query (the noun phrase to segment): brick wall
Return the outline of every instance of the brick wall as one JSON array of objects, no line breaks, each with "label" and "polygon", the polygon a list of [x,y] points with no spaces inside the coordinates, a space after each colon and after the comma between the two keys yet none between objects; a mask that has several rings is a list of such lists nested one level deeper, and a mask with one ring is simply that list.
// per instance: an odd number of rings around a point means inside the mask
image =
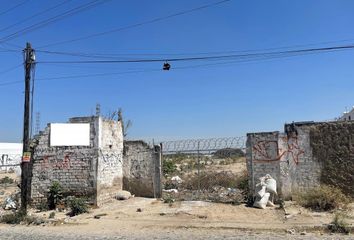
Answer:
[{"label": "brick wall", "polygon": [[42,201],[46,201],[48,190],[54,181],[58,181],[63,186],[65,195],[84,196],[91,200],[95,204],[100,205],[112,198],[115,192],[122,189],[122,166],[123,138],[121,124],[122,123],[103,119],[100,117],[82,117],[78,118],[70,118],[69,123],[90,123],[90,146],[64,146],[54,147],[50,146],[50,125],[36,137],[36,143],[33,150],[32,165],[31,194],[32,202],[35,206]]},{"label": "brick wall", "polygon": [[95,118],[82,118],[70,119],[71,123],[85,122],[90,124],[90,146],[84,147],[51,147],[49,142],[50,136],[50,124],[45,129],[37,138],[37,144],[34,148],[32,160],[31,197],[34,205],[35,205],[42,201],[46,201],[48,190],[54,181],[58,181],[63,187],[66,195],[86,196],[94,202],[96,195],[96,188],[95,184],[96,180],[97,148],[97,127]]}]

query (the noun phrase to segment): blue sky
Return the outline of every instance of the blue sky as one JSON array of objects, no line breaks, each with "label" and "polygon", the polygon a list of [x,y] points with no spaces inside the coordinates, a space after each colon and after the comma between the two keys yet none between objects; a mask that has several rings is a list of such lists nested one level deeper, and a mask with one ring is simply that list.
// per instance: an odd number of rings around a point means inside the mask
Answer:
[{"label": "blue sky", "polygon": [[[90,115],[94,113],[96,103],[100,103],[103,115],[122,106],[126,118],[134,121],[128,137],[160,140],[233,136],[241,136],[249,132],[281,130],[285,122],[314,120],[318,121],[332,119],[339,116],[346,108],[354,105],[352,90],[354,86],[354,51],[342,51],[247,63],[227,64],[191,68],[204,62],[171,63],[171,71],[147,71],[161,69],[162,63],[98,64],[37,64],[35,79],[75,75],[135,71],[143,72],[126,74],[85,78],[74,78],[35,82],[34,112],[41,112],[41,129],[49,122],[65,122],[69,117]],[[41,50],[68,52],[135,54],[126,57],[145,58],[175,56],[190,56],[196,53],[204,53],[255,50],[313,44],[305,47],[353,44],[354,40],[353,23],[354,1],[323,0],[273,1],[243,1],[233,0],[223,4],[162,21],[90,39],[45,48]],[[27,41],[32,43],[34,49],[40,50],[41,46],[133,24],[215,2],[211,0],[173,1],[111,0],[92,9],[67,18],[1,44],[0,48],[18,49],[7,44],[24,46]],[[24,87],[22,83],[0,87],[0,141],[21,142],[22,132]],[[0,29],[44,9],[55,5],[58,1],[30,0],[26,4],[0,16]],[[0,51],[0,82],[24,80],[22,67],[5,73],[1,72],[22,63],[21,52],[4,52]],[[21,25],[0,32],[0,39],[23,28],[89,1],[73,0],[61,7]],[[63,61],[88,59],[37,52],[37,61]],[[21,1],[2,0],[0,13]]]}]

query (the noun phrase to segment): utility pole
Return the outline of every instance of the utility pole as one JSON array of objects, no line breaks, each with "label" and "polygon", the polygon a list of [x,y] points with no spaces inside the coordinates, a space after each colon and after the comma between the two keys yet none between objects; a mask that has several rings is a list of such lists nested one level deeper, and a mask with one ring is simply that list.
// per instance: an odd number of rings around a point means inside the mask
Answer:
[{"label": "utility pole", "polygon": [[31,84],[31,71],[34,66],[35,62],[35,55],[30,43],[27,43],[25,48],[23,52],[24,52],[24,57],[25,79],[25,100],[24,105],[23,140],[23,151],[21,167],[21,209],[23,213],[27,213],[27,207],[30,197],[30,190],[29,192],[30,187],[29,180],[31,172],[30,171],[30,162],[31,158],[30,141],[30,128],[31,110],[30,112],[31,104],[30,94]]}]

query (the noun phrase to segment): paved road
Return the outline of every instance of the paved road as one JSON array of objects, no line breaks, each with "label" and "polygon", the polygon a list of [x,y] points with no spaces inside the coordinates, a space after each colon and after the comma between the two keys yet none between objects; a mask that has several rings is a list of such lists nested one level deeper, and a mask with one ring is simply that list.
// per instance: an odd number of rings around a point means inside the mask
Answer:
[{"label": "paved road", "polygon": [[280,239],[300,240],[307,239],[322,239],[328,240],[341,239],[354,239],[354,236],[348,235],[322,235],[314,233],[308,233],[304,236],[299,233],[292,235],[284,233],[247,232],[236,230],[217,230],[195,229],[137,229],[133,232],[123,232],[114,234],[105,232],[99,234],[95,233],[77,234],[73,228],[62,228],[54,230],[50,228],[37,226],[37,227],[10,226],[8,227],[0,227],[0,240],[16,240],[21,239],[32,240],[70,240],[74,239],[97,240],[147,239],[154,239],[158,240],[162,239],[173,240],[189,239],[202,240],[211,239],[209,240],[220,239],[250,239],[259,240],[267,239],[271,240]]}]

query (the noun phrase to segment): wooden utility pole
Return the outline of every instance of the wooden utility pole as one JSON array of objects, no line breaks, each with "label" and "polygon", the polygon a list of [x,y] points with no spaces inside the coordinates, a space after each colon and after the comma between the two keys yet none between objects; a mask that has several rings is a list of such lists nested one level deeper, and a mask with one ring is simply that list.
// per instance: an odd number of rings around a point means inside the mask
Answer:
[{"label": "wooden utility pole", "polygon": [[31,71],[35,63],[35,58],[34,51],[32,48],[30,43],[27,43],[24,52],[24,57],[25,79],[25,91],[24,114],[23,137],[23,151],[21,167],[21,210],[25,213],[27,213],[27,207],[30,197],[30,192],[29,179],[31,174],[30,169],[30,161],[31,157],[30,144],[30,128],[31,110],[30,112],[31,104],[30,94],[31,84]]}]

